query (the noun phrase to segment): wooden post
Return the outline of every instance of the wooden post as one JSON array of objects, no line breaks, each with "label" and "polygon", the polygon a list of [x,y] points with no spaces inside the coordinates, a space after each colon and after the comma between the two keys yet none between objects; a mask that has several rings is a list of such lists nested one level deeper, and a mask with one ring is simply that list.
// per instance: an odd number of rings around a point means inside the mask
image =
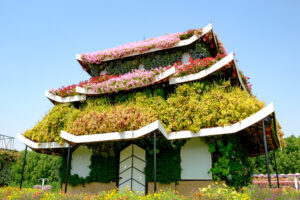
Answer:
[{"label": "wooden post", "polygon": [[20,185],[20,189],[22,189],[22,185],[24,176],[24,171],[26,162],[27,150],[28,146],[26,144],[25,150],[24,159],[23,160],[23,164],[21,176]]},{"label": "wooden post", "polygon": [[65,180],[65,193],[67,193],[68,178],[69,173],[70,163],[71,151],[70,153],[71,149],[71,143],[69,142],[68,150],[67,161],[66,177]]},{"label": "wooden post", "polygon": [[267,142],[265,129],[264,118],[262,121],[263,135],[264,143],[264,147],[266,159],[266,167],[268,176],[268,180],[270,188],[271,188],[271,180],[270,173],[269,164],[268,151]]}]

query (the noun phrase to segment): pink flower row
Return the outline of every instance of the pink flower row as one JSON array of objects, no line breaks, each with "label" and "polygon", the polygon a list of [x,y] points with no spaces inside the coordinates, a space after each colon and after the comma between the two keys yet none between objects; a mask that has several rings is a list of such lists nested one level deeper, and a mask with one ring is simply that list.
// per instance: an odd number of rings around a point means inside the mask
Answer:
[{"label": "pink flower row", "polygon": [[70,85],[66,87],[64,87],[64,86],[60,88],[55,90],[56,89],[51,89],[49,92],[55,95],[57,95],[61,97],[73,96],[77,94],[75,88],[76,88],[76,84],[72,84],[74,85]]},{"label": "pink flower row", "polygon": [[155,76],[161,73],[170,68],[170,66],[162,68],[161,68],[150,70],[152,71],[147,71],[143,69],[130,72],[115,78],[112,78],[104,82],[99,83],[95,84],[92,83],[85,86],[85,88],[90,89],[94,92],[104,93],[117,92],[123,90],[129,90],[135,88],[146,86],[154,83],[155,81]]},{"label": "pink flower row", "polygon": [[90,53],[82,54],[81,58],[85,62],[96,64],[100,64],[101,62],[107,58],[121,58],[127,55],[129,55],[135,53],[140,53],[156,48],[164,49],[172,47],[180,41],[179,35],[184,34],[182,33],[174,33],[172,34],[168,34],[155,38],[148,39],[143,41],[134,42],[108,49]]}]

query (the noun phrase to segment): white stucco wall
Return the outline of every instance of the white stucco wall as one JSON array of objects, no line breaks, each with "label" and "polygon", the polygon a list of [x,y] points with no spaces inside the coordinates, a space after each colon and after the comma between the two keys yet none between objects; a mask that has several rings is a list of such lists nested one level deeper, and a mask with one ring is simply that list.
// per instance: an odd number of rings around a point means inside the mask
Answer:
[{"label": "white stucco wall", "polygon": [[90,171],[89,167],[91,163],[90,158],[92,154],[92,153],[86,146],[82,145],[81,145],[74,151],[72,155],[71,168],[71,174],[77,174],[81,177],[86,177],[89,175]]},{"label": "white stucco wall", "polygon": [[207,173],[212,167],[211,155],[208,150],[208,145],[203,142],[200,138],[193,138],[186,142],[186,143],[181,149],[181,158],[182,162],[181,163],[182,170],[181,175],[181,179],[212,179],[212,175]]},{"label": "white stucco wall", "polygon": [[190,54],[186,52],[187,53],[183,53],[182,56],[182,60],[181,58],[182,64],[188,63],[187,62],[190,60],[188,59],[192,56]]}]

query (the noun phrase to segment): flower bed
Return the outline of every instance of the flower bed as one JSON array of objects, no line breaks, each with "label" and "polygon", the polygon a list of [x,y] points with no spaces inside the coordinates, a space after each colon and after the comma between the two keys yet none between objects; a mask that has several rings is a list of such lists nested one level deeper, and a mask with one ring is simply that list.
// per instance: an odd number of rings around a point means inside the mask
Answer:
[{"label": "flower bed", "polygon": [[117,78],[119,76],[114,75],[110,75],[104,74],[105,75],[100,75],[96,77],[92,77],[88,80],[84,81],[81,81],[77,86],[81,87],[85,87],[89,85],[94,85],[99,84],[103,82],[107,81],[113,78]]},{"label": "flower bed", "polygon": [[98,84],[105,81],[109,80],[109,79],[118,77],[119,76],[111,75],[103,74],[105,75],[100,75],[96,77],[92,77],[88,80],[82,81],[77,85],[75,84],[64,87],[64,86],[58,89],[53,89],[49,90],[50,93],[54,95],[56,95],[63,98],[66,97],[68,97],[78,95],[77,91],[76,93],[76,88],[77,86],[84,87],[88,85]]},{"label": "flower bed", "polygon": [[124,57],[124,56],[136,53],[142,53],[155,48],[166,49],[172,47],[180,41],[179,35],[183,33],[174,33],[172,34],[168,34],[155,38],[151,38],[144,41],[141,41],[130,43],[116,47],[96,52],[84,54],[81,57],[84,62],[93,63],[99,64],[100,63],[107,58],[114,58],[112,59],[120,58]]},{"label": "flower bed", "polygon": [[174,77],[184,76],[187,75],[197,73],[211,66],[226,56],[224,55],[217,54],[217,55],[214,59],[213,57],[209,57],[202,59],[196,59],[194,60],[191,56],[188,63],[182,64],[175,64],[176,71],[177,71],[174,75]]},{"label": "flower bed", "polygon": [[129,90],[135,88],[146,86],[152,84],[157,81],[155,78],[158,75],[164,72],[170,68],[171,67],[164,67],[166,68],[161,68],[155,69],[148,71],[141,69],[143,70],[134,70],[133,72],[127,73],[118,77],[115,77],[103,82],[97,83],[89,83],[84,86],[85,89],[92,90],[92,92],[96,94],[99,93],[99,94],[104,93],[118,92],[122,90]]},{"label": "flower bed", "polygon": [[15,152],[7,150],[0,150],[0,164],[6,164],[14,162],[17,160],[17,154]]},{"label": "flower bed", "polygon": [[[108,49],[90,53],[83,54],[79,57],[83,62],[91,64],[99,64],[106,60],[119,59],[127,56],[132,55],[143,53],[155,49],[160,50],[169,48],[174,47],[181,41],[186,41],[195,35],[197,36],[201,36],[201,34],[205,34],[202,40],[209,44],[210,48],[215,48],[217,43],[218,52],[222,54],[226,54],[226,51],[222,43],[218,38],[216,34],[212,34],[211,25],[210,25],[203,29],[196,29],[187,31],[182,33],[178,33],[168,34],[155,38],[148,39],[143,41],[134,42]],[[195,40],[198,38],[194,38]]]},{"label": "flower bed", "polygon": [[129,191],[120,192],[116,189],[105,192],[102,192],[96,195],[93,195],[85,193],[77,194],[73,194],[60,192],[58,193],[43,191],[39,189],[34,189],[24,188],[21,190],[15,187],[4,187],[0,188],[0,198],[8,200],[34,199],[39,200],[80,200],[84,199],[95,200],[106,200],[117,199],[122,200],[139,199],[144,200],[142,199],[155,200],[159,199],[188,200],[216,200],[231,199],[242,200],[259,199],[282,200],[282,199],[299,200],[300,196],[300,192],[295,190],[291,188],[277,189],[265,189],[251,186],[247,188],[245,187],[239,192],[238,192],[232,188],[225,185],[212,185],[205,188],[201,188],[193,193],[195,194],[191,196],[184,196],[175,191],[164,191],[160,190],[159,192],[155,193],[151,193],[146,195],[135,192]]},{"label": "flower bed", "polygon": [[76,88],[76,84],[72,84],[74,85],[70,85],[66,87],[62,86],[61,88],[54,90],[56,89],[52,89],[48,91],[53,94],[61,97],[74,96],[77,94],[75,88]]},{"label": "flower bed", "polygon": [[202,31],[202,29],[194,29],[196,30],[191,30],[187,32],[179,33],[167,34],[159,37],[147,39],[147,40],[129,43],[116,47],[96,52],[83,54],[82,53],[81,58],[84,62],[98,64],[108,58],[111,59],[116,59],[124,57],[131,54],[141,53],[154,49],[167,49],[175,46],[179,41],[187,39],[193,36],[194,35],[201,35]]}]

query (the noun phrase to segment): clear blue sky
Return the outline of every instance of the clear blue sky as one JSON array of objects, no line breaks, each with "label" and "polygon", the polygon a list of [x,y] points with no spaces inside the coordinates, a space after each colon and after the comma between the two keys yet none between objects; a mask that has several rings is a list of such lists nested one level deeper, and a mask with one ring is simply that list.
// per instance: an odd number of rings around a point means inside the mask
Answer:
[{"label": "clear blue sky", "polygon": [[[245,1],[174,1],[78,1],[11,1],[0,1],[0,102],[0,133],[16,137],[17,133],[30,128],[53,106],[43,93],[47,89],[55,88],[88,79],[88,75],[83,71],[75,59],[76,53],[84,53],[104,49],[129,42],[162,35],[163,34],[184,31],[189,29],[203,27],[212,21],[215,31],[223,42],[228,52],[236,52],[239,67],[250,78],[254,88],[253,93],[267,103],[274,102],[278,119],[282,126],[286,137],[292,134],[300,136],[300,94],[299,83],[300,67],[298,62],[300,43],[299,35],[300,31],[300,1],[261,1],[257,0]],[[22,150],[25,146],[15,139],[15,148]]]}]

